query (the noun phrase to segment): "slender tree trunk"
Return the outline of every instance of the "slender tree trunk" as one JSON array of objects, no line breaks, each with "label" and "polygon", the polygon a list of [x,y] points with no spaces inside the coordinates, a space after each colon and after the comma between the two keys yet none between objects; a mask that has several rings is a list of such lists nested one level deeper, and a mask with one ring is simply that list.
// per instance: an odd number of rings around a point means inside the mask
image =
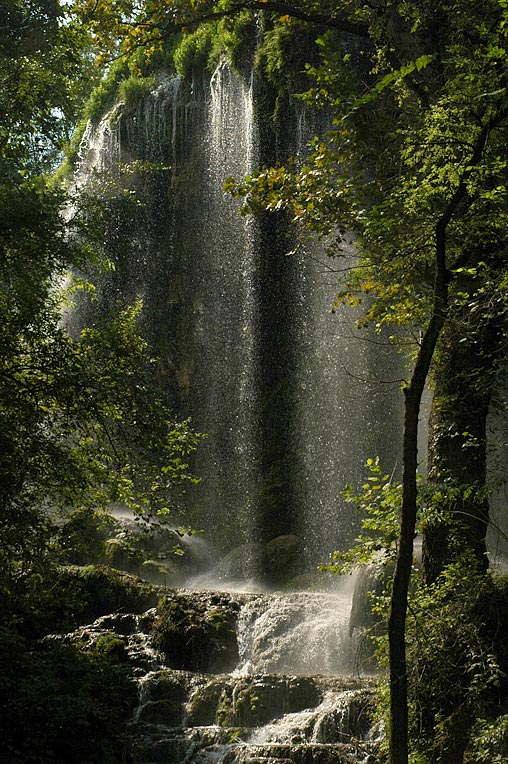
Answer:
[{"label": "slender tree trunk", "polygon": [[408,727],[408,691],[405,636],[408,594],[413,558],[413,541],[415,533],[417,510],[417,464],[418,452],[417,445],[418,423],[424,386],[440,333],[445,322],[448,308],[448,275],[446,267],[446,232],[447,220],[441,219],[436,227],[436,271],[433,312],[421,344],[410,380],[405,392],[405,415],[404,420],[402,494],[401,519],[398,550],[394,575],[388,628],[390,669],[390,764],[407,764],[409,752]]},{"label": "slender tree trunk", "polygon": [[417,512],[417,437],[418,421],[424,387],[440,334],[447,317],[449,292],[448,285],[450,276],[446,262],[446,235],[448,225],[463,205],[467,206],[467,182],[474,166],[479,163],[488,140],[490,131],[506,114],[502,109],[485,123],[479,134],[469,162],[454,193],[442,213],[435,226],[435,274],[433,310],[428,326],[424,334],[411,377],[405,392],[405,417],[404,424],[401,520],[398,550],[394,574],[388,630],[390,670],[390,764],[408,764],[409,746],[408,723],[408,690],[405,635],[409,585],[412,565],[413,545]]},{"label": "slender tree trunk", "polygon": [[405,391],[405,416],[404,421],[402,495],[401,520],[398,551],[394,575],[388,631],[389,637],[390,681],[390,764],[408,764],[408,694],[405,637],[408,593],[413,559],[413,541],[415,532],[417,509],[417,443],[418,423],[422,396],[426,379],[438,339],[446,317],[447,301],[446,277],[444,275],[440,298],[436,298],[433,315],[419,351],[417,361],[409,384]]}]

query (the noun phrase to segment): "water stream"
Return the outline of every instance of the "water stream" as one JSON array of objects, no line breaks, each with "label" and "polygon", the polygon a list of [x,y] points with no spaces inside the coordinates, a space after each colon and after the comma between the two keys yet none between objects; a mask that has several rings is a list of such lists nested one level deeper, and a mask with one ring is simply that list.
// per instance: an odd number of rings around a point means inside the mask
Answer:
[{"label": "water stream", "polygon": [[[122,300],[144,299],[143,330],[159,360],[159,376],[168,400],[180,416],[192,416],[196,428],[209,434],[193,465],[203,481],[186,503],[187,522],[204,530],[208,549],[216,550],[208,571],[192,580],[194,588],[253,586],[255,594],[171,593],[183,613],[198,611],[205,625],[178,623],[185,641],[156,651],[150,635],[157,614],[120,624],[139,689],[139,704],[129,727],[132,764],[367,764],[372,758],[378,732],[371,726],[372,686],[358,675],[358,652],[349,627],[353,580],[344,580],[327,592],[268,593],[266,587],[315,585],[315,567],[334,549],[349,546],[359,523],[339,494],[346,485],[362,483],[364,459],[380,454],[387,472],[395,470],[400,446],[396,433],[400,406],[397,384],[389,384],[397,362],[384,344],[354,330],[354,317],[344,311],[330,313],[338,277],[319,244],[307,241],[291,256],[295,237],[282,216],[256,221],[238,216],[239,203],[225,196],[221,187],[228,176],[241,177],[256,170],[274,150],[260,130],[255,76],[243,80],[223,61],[211,77],[196,77],[191,84],[161,72],[154,87],[135,106],[117,105],[85,133],[76,183],[86,187],[113,178],[123,186],[122,192],[111,191],[109,202],[114,213],[107,244],[117,270],[101,278],[95,305],[81,305],[74,318],[77,325]],[[277,151],[300,150],[313,131],[301,110],[280,126]],[[139,193],[142,203],[125,212],[124,191]],[[223,624],[234,612],[234,636],[221,643]],[[115,616],[88,629],[116,628]]]}]

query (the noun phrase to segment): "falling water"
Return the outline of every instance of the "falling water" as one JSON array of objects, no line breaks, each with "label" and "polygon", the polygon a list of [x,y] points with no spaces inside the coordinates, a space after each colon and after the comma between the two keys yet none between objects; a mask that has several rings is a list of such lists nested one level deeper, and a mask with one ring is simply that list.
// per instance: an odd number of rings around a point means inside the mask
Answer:
[{"label": "falling water", "polygon": [[239,674],[257,673],[312,674],[316,673],[329,675],[350,673],[354,664],[353,647],[349,633],[349,608],[351,600],[351,591],[347,588],[335,594],[317,593],[310,595],[306,592],[286,594],[258,595],[242,608],[237,625],[240,658],[237,670]]},{"label": "falling water", "polygon": [[[333,549],[349,544],[357,526],[338,494],[345,484],[360,481],[363,461],[381,451],[387,458],[386,469],[393,469],[399,445],[383,418],[393,419],[398,397],[387,383],[385,346],[353,331],[349,313],[331,314],[337,276],[318,244],[305,242],[299,254],[289,256],[296,239],[283,216],[255,221],[238,216],[239,204],[224,195],[221,187],[228,176],[241,177],[272,158],[256,114],[256,81],[241,78],[223,61],[211,78],[196,78],[190,89],[176,77],[160,76],[152,91],[131,108],[120,103],[85,133],[78,182],[104,172],[118,176],[128,190],[142,191],[142,203],[127,217],[120,207],[109,237],[110,251],[118,262],[116,271],[101,280],[98,306],[143,297],[144,332],[159,359],[160,378],[177,415],[192,416],[195,428],[208,434],[194,466],[203,481],[186,503],[190,524],[202,528],[224,558],[234,557],[223,580],[261,578],[270,568],[274,584],[281,569],[295,577],[309,571]],[[373,748],[370,718],[372,687],[351,675],[356,669],[355,647],[348,627],[352,580],[331,592],[239,595],[235,602],[238,661],[223,674],[224,668],[175,666],[170,655],[155,657],[147,632],[156,614],[147,615],[126,638],[127,647],[137,650],[140,702],[132,723],[133,760],[142,764],[171,761],[180,764],[266,764],[273,761],[323,764],[370,761]],[[232,595],[173,593],[169,596],[195,598],[220,622],[217,607]],[[301,114],[280,144],[280,151],[293,150],[309,128]],[[122,178],[121,166],[135,162],[160,164],[158,168]]]},{"label": "falling water", "polygon": [[256,226],[254,220],[238,217],[238,207],[222,191],[227,176],[252,172],[256,148],[256,133],[253,118],[252,83],[244,83],[224,61],[216,70],[211,80],[208,111],[203,138],[206,183],[200,208],[198,258],[194,268],[200,304],[194,315],[194,333],[196,338],[195,379],[191,401],[198,401],[199,416],[209,437],[196,469],[204,478],[204,499],[210,510],[209,525],[221,522],[221,516],[239,530],[239,541],[246,542],[255,534],[256,516],[253,504],[257,477],[257,434],[256,351],[255,340],[256,308],[254,294],[256,263]]},{"label": "falling water", "polygon": [[[348,546],[359,525],[338,494],[349,483],[360,484],[366,458],[380,454],[388,471],[395,469],[399,443],[394,431],[400,406],[396,384],[386,384],[399,373],[393,371],[394,358],[380,339],[354,331],[354,315],[345,309],[330,313],[337,287],[336,261],[328,260],[319,244],[305,241],[297,255],[287,255],[296,242],[285,218],[275,216],[258,222],[238,215],[239,204],[224,194],[222,187],[228,175],[241,178],[267,159],[266,135],[260,138],[256,113],[256,82],[242,79],[224,60],[209,80],[196,78],[189,91],[177,76],[160,75],[152,91],[131,108],[118,104],[84,135],[78,178],[91,177],[103,171],[113,174],[128,163],[158,163],[161,169],[121,180],[144,195],[143,202],[128,218],[119,213],[109,243],[119,262],[116,272],[102,281],[98,304],[143,297],[145,333],[160,360],[160,373],[169,401],[180,415],[191,416],[196,429],[208,433],[194,466],[203,481],[187,502],[190,524],[203,529],[222,554],[237,547],[235,576],[255,578],[264,544],[272,538],[290,534],[299,541],[298,563],[293,574],[311,570],[335,548]],[[299,150],[313,131],[300,110],[289,126],[285,150]]]},{"label": "falling water", "polygon": [[358,518],[342,497],[341,493],[349,484],[358,487],[365,481],[365,461],[379,455],[383,467],[389,474],[397,470],[401,424],[400,414],[401,408],[400,391],[401,365],[387,339],[366,330],[355,330],[355,321],[361,313],[344,305],[331,312],[338,289],[339,270],[354,265],[353,244],[346,245],[344,258],[332,260],[314,243],[307,241],[300,265],[302,272],[302,290],[307,297],[303,309],[302,334],[297,376],[298,390],[295,417],[300,436],[302,470],[296,478],[300,496],[299,533],[305,539],[308,557],[319,562],[319,556],[336,548],[348,548],[358,531]]},{"label": "falling water", "polygon": [[[210,663],[206,674],[193,665],[179,666],[177,651],[153,652],[149,632],[156,616],[155,611],[149,611],[134,623],[133,617],[116,615],[102,618],[76,634],[76,638],[93,642],[106,630],[117,629],[125,645],[127,659],[132,666],[139,688],[139,701],[132,718],[129,737],[134,761],[138,764],[171,762],[175,764],[240,764],[245,761],[266,764],[278,759],[319,764],[367,762],[374,751],[379,730],[373,724],[373,686],[369,679],[336,674],[337,670],[351,672],[351,658],[330,647],[336,639],[343,649],[349,637],[347,624],[340,611],[320,595],[219,595],[212,593],[201,595],[181,591],[170,594],[176,602],[180,600],[195,621],[186,623],[188,640],[193,638],[193,628],[200,630],[207,612],[216,617],[237,611],[236,635],[239,657],[236,669],[229,673],[217,672]],[[304,639],[308,642],[305,659],[298,658]],[[325,666],[323,653],[331,648],[329,662]],[[269,646],[271,658],[266,661],[266,650]],[[328,611],[327,619],[321,612],[324,606]]]}]

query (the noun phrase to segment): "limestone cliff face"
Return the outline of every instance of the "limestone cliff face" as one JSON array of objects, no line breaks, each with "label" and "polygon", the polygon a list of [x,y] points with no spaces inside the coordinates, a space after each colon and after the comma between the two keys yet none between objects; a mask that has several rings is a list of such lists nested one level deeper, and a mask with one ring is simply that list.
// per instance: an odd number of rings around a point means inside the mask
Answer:
[{"label": "limestone cliff face", "polygon": [[267,84],[256,72],[239,75],[223,60],[212,76],[195,74],[192,83],[160,71],[152,88],[134,105],[118,104],[85,134],[81,152],[80,176],[90,179],[99,171],[119,182],[123,192],[111,194],[112,223],[107,248],[117,270],[102,279],[94,314],[119,301],[143,298],[144,333],[159,360],[157,369],[168,400],[180,415],[192,417],[195,428],[208,434],[193,466],[203,481],[187,500],[188,522],[205,531],[223,553],[238,545],[264,543],[280,535],[295,534],[301,541],[301,572],[326,558],[331,550],[350,544],[358,523],[338,497],[343,486],[361,481],[365,458],[380,454],[391,472],[397,459],[397,391],[375,382],[383,377],[383,364],[375,345],[355,337],[353,315],[329,313],[338,283],[333,264],[315,242],[300,241],[296,252],[295,232],[281,214],[258,220],[238,216],[239,203],[224,195],[222,186],[228,176],[240,177],[291,153],[302,151],[318,127],[297,103],[280,111],[277,122],[266,114]]}]

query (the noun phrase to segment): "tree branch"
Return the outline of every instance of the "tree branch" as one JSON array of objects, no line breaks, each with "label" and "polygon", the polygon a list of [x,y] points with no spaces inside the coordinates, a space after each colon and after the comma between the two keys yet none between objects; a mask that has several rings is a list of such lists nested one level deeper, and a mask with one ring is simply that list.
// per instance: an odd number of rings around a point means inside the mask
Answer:
[{"label": "tree branch", "polygon": [[233,17],[244,10],[257,11],[267,11],[289,16],[296,19],[317,25],[321,25],[357,36],[369,37],[368,25],[358,22],[353,22],[341,15],[339,9],[326,13],[311,12],[280,0],[246,0],[245,2],[235,3],[227,9],[203,14],[193,18],[183,19],[173,18],[159,27],[161,31],[161,36],[165,37],[177,30],[194,26],[201,23],[205,23]]}]

